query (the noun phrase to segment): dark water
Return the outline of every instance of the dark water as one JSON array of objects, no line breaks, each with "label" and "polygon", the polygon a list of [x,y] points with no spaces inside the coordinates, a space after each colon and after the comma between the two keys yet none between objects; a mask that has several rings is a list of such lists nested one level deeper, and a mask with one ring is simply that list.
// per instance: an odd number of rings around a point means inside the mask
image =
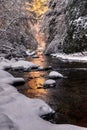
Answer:
[{"label": "dark water", "polygon": [[87,64],[75,63],[66,63],[62,62],[57,59],[51,57],[47,57],[42,54],[40,50],[38,52],[38,58],[29,58],[28,60],[33,62],[43,67],[52,66],[52,69],[57,71],[61,73],[68,78],[62,79],[57,79],[56,82],[56,87],[54,88],[44,89],[43,86],[44,82],[47,80],[47,76],[51,70],[43,71],[39,71],[25,72],[24,75],[26,82],[25,86],[21,86],[18,88],[20,92],[31,98],[38,98],[42,99],[48,103],[56,112],[54,116],[50,121],[54,123],[61,124],[67,123],[72,124],[83,126],[87,127],[87,68]]}]

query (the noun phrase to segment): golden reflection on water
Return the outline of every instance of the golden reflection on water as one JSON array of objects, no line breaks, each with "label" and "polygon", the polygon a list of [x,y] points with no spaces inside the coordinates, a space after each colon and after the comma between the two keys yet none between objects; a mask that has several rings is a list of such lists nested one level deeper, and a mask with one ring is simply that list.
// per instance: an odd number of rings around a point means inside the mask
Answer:
[{"label": "golden reflection on water", "polygon": [[43,86],[44,82],[45,82],[45,78],[41,77],[44,76],[44,72],[42,76],[40,72],[31,72],[30,71],[29,76],[33,78],[33,79],[30,80],[28,84],[31,88],[36,89]]},{"label": "golden reflection on water", "polygon": [[33,78],[29,80],[31,81],[28,81],[26,85],[29,86],[29,89],[26,90],[26,94],[30,97],[35,97],[44,96],[47,92],[46,93],[46,89],[43,88],[43,85],[46,79],[44,78],[45,72],[30,72],[26,75],[30,78],[31,77]]},{"label": "golden reflection on water", "polygon": [[[30,97],[37,97],[43,95],[44,95],[48,92],[45,91],[47,90],[43,88],[43,85],[46,80],[46,79],[47,78],[43,77],[47,75],[47,72],[45,71],[39,71],[35,72],[31,72],[27,73],[28,74],[24,76],[27,78],[28,78],[28,80],[26,84],[28,87],[29,85],[29,89],[26,90],[26,95]],[[40,31],[41,27],[41,20],[38,19],[37,23],[34,24],[34,25],[31,23],[30,22],[31,30],[36,39],[38,43],[38,53],[37,51],[38,58],[29,58],[29,62],[30,61],[42,67],[46,67],[47,65],[45,55],[44,57],[43,52],[45,48],[45,38],[44,33]],[[25,7],[26,5],[26,10],[29,11],[36,13],[36,17],[37,17],[46,13],[48,9],[48,8],[47,4],[48,0],[34,0],[34,1],[30,3],[28,2],[26,2]]]},{"label": "golden reflection on water", "polygon": [[[27,77],[32,78],[27,82],[27,86],[29,86],[29,89],[25,92],[29,95],[27,96],[33,97],[34,94],[34,97],[38,97],[41,96],[46,95],[47,92],[46,89],[43,88],[43,85],[46,80],[45,76],[47,76],[47,72],[45,71],[37,71],[33,72],[29,72],[27,75]],[[38,52],[38,58],[31,58],[31,61],[34,63],[39,65],[40,66],[44,67],[48,64],[46,62],[45,56],[43,56],[42,52]]]},{"label": "golden reflection on water", "polygon": [[[29,89],[27,90],[26,91],[27,96],[32,97],[40,97],[46,95],[47,93],[46,89],[43,88],[43,85],[46,80],[45,76],[47,76],[47,72],[45,71],[38,71],[34,72],[35,71],[27,73],[27,77],[32,78],[27,82],[27,86],[29,86]],[[45,43],[46,45],[44,35],[41,31],[40,33],[40,24],[39,23],[35,24],[32,28],[34,33],[35,32],[35,34],[34,34],[36,39],[38,43],[38,50],[37,54],[38,58],[29,58],[29,62],[30,61],[40,66],[41,67],[46,67],[47,65],[46,58],[43,54],[43,52],[45,48]],[[34,30],[35,28],[35,31]]]}]

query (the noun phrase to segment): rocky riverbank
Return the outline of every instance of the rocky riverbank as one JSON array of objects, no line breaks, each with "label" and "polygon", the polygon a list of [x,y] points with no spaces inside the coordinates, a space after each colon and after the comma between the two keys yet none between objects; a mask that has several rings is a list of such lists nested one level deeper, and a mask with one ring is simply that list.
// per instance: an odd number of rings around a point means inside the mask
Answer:
[{"label": "rocky riverbank", "polygon": [[[21,65],[21,67],[24,68],[31,68],[32,65],[26,61],[21,60],[21,62],[21,63],[22,64],[18,64],[19,61],[11,61],[4,59],[4,60],[2,59],[0,63],[1,63],[0,74],[0,130],[12,130],[10,129],[17,130],[42,130],[46,129],[49,130],[63,130],[67,129],[72,130],[86,130],[86,128],[84,128],[72,125],[66,125],[68,124],[62,125],[56,125],[46,121],[42,119],[41,120],[41,116],[48,114],[53,113],[55,112],[43,101],[39,99],[31,99],[19,93],[14,87],[14,83],[16,83],[16,85],[20,83],[24,83],[24,79],[20,78],[16,78],[14,77],[9,73],[3,70],[10,68],[10,67],[15,68],[15,67],[19,69],[19,66]],[[32,64],[35,66],[33,63]]]}]

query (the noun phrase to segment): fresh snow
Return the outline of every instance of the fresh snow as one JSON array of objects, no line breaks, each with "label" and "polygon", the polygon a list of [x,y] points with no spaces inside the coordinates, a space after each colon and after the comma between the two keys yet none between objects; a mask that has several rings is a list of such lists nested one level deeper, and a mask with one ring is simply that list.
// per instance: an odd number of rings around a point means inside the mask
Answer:
[{"label": "fresh snow", "polygon": [[[62,125],[53,124],[40,118],[42,115],[50,113],[54,113],[54,112],[43,100],[37,99],[31,99],[21,94],[11,85],[7,82],[7,78],[11,80],[11,82],[15,82],[17,81],[21,82],[20,79],[21,78],[16,78],[12,76],[12,75],[7,72],[3,70],[0,70],[0,130],[87,130],[87,128],[77,127],[79,126],[70,125],[66,124]],[[3,83],[2,81],[3,79]]]},{"label": "fresh snow", "polygon": [[25,69],[29,69],[38,68],[38,65],[34,64],[34,63],[22,60],[17,60],[19,61],[14,60],[10,60],[2,59],[0,63],[0,69],[5,69],[9,68],[18,69],[22,69],[20,68]]},{"label": "fresh snow", "polygon": [[12,84],[16,82],[16,83],[23,82],[24,82],[24,79],[22,78],[16,78],[14,77],[9,73],[3,70],[0,70],[0,83]]},{"label": "fresh snow", "polygon": [[15,69],[17,68],[21,68],[28,69],[29,68],[30,69],[34,68],[38,68],[38,65],[35,64],[31,62],[25,61],[21,61],[23,60],[19,61],[18,61],[14,63],[12,63],[11,67]]},{"label": "fresh snow", "polygon": [[48,77],[50,78],[54,78],[52,79],[57,78],[63,78],[63,75],[56,71],[52,71],[50,72]]},{"label": "fresh snow", "polygon": [[52,56],[57,58],[62,61],[69,62],[79,62],[86,63],[87,61],[87,52],[83,52],[84,54],[84,55],[81,53],[67,54],[63,54],[65,53],[61,54],[63,53],[51,54]]},{"label": "fresh snow", "polygon": [[56,81],[51,79],[47,80],[46,80],[44,84],[44,87],[48,88],[49,87],[54,87],[56,85]]},{"label": "fresh snow", "polygon": [[28,56],[32,56],[36,54],[36,51],[27,50],[26,53]]},{"label": "fresh snow", "polygon": [[51,79],[48,80],[43,84],[47,85],[51,85],[55,83],[56,83],[56,81]]}]

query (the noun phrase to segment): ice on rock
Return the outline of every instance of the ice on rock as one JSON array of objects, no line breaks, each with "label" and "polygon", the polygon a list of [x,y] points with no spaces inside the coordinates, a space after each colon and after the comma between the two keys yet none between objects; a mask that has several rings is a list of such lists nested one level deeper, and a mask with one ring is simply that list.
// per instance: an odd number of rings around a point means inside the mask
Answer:
[{"label": "ice on rock", "polygon": [[49,78],[54,78],[52,79],[57,78],[63,78],[63,75],[56,71],[53,71],[49,73]]}]

